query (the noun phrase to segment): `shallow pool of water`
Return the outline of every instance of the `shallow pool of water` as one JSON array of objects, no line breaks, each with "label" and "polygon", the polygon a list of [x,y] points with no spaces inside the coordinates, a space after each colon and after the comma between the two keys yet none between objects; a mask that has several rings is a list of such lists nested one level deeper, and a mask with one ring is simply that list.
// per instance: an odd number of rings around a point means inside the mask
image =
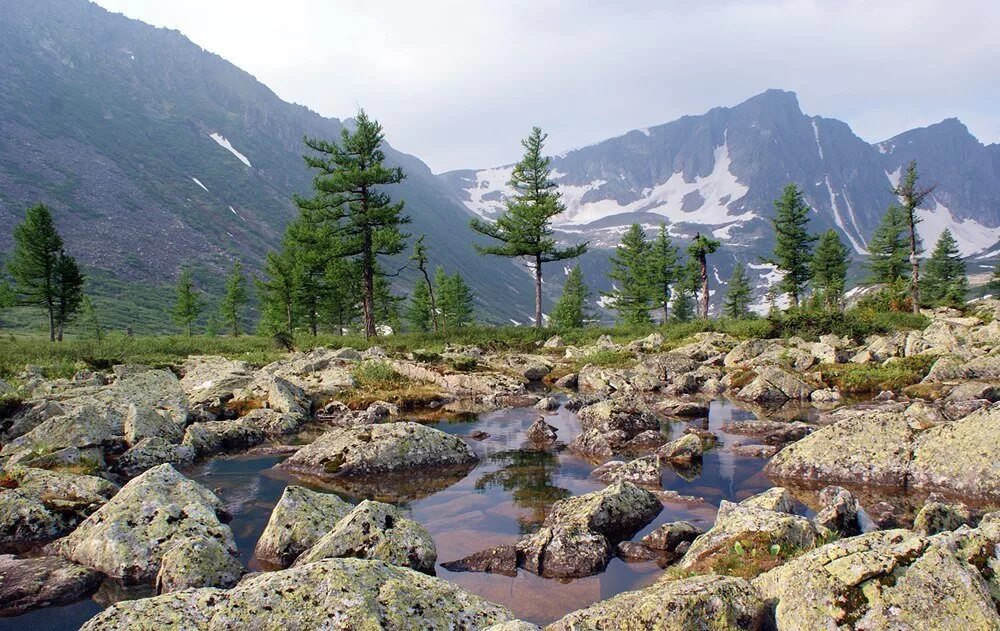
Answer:
[{"label": "shallow pool of water", "polygon": [[[439,565],[490,547],[513,543],[519,535],[537,528],[555,500],[596,490],[605,486],[589,476],[595,466],[564,449],[537,451],[526,438],[526,431],[540,413],[531,408],[503,410],[430,423],[435,428],[464,437],[481,458],[476,468],[453,484],[402,504],[431,532],[438,550],[437,575],[504,606],[520,618],[540,624],[551,622],[567,613],[616,594],[650,584],[662,571],[655,562],[627,563],[615,557],[603,574],[569,581],[545,579],[521,570],[515,578],[493,574],[448,572]],[[755,419],[754,415],[722,399],[712,403],[708,420],[691,421],[718,434],[719,446],[705,454],[699,470],[680,472],[665,468],[662,478],[662,488],[703,500],[668,502],[655,520],[636,535],[636,539],[663,523],[684,519],[705,527],[711,526],[720,500],[738,501],[772,486],[762,472],[765,459],[738,456],[726,450],[727,444],[753,442],[721,431],[724,424]],[[219,494],[233,516],[231,526],[243,560],[252,571],[262,569],[252,557],[255,545],[286,485],[293,483],[324,491],[323,487],[273,469],[285,456],[242,456],[216,458],[186,471],[187,475]],[[71,605],[37,610],[15,618],[0,619],[0,629],[75,629],[121,595],[108,586],[92,598]],[[574,413],[562,409],[546,416],[546,421],[557,428],[559,441],[567,444],[581,429]],[[681,435],[689,422],[677,421],[665,424],[672,438]],[[476,441],[469,436],[476,431],[488,433],[490,437]],[[343,496],[356,504],[362,498]]]}]

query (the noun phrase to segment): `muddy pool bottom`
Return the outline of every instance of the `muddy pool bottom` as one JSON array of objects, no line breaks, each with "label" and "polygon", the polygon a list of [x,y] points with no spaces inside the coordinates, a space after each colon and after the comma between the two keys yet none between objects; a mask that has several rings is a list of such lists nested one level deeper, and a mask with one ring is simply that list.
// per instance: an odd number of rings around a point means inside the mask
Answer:
[{"label": "muddy pool bottom", "polygon": [[[525,431],[540,414],[536,409],[508,409],[429,424],[437,429],[464,437],[481,458],[477,466],[463,477],[432,481],[426,487],[405,489],[409,500],[396,502],[412,511],[413,517],[428,529],[437,545],[437,576],[508,608],[520,619],[543,625],[597,601],[651,584],[663,571],[655,562],[627,563],[616,557],[600,575],[566,581],[544,579],[520,569],[515,577],[494,574],[449,572],[439,565],[487,548],[512,543],[521,535],[537,529],[555,500],[604,488],[589,475],[596,466],[561,448],[581,431],[577,415],[564,409],[546,415],[546,421],[558,429],[559,448],[543,452],[532,448]],[[752,413],[721,399],[712,403],[706,427],[719,436],[719,446],[705,454],[700,468],[681,472],[666,468],[661,476],[663,489],[704,500],[671,502],[634,540],[669,521],[686,520],[706,528],[712,525],[720,500],[739,501],[774,485],[761,473],[766,459],[737,456],[726,449],[726,445],[753,441],[722,431],[722,425],[756,419]],[[305,481],[272,468],[287,455],[253,455],[212,458],[184,473],[218,494],[234,517],[230,523],[243,560],[251,571],[268,570],[253,558],[253,549],[286,485],[297,484],[321,491],[335,492],[321,484]],[[123,593],[110,580],[91,598],[66,606],[45,608],[12,618],[0,618],[0,630],[76,629],[105,607],[124,598],[145,597],[150,593]],[[678,421],[663,425],[672,438],[681,435],[689,423]],[[469,436],[478,431],[490,435],[477,441]],[[341,493],[346,500],[356,503],[362,499]],[[807,420],[812,414],[805,410],[799,420]],[[705,428],[704,419],[691,422]]]}]

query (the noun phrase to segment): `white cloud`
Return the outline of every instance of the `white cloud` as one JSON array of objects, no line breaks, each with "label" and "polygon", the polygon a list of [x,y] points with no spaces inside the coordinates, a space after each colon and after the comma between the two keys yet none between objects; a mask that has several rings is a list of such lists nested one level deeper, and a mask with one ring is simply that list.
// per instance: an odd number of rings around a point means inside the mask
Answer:
[{"label": "white cloud", "polygon": [[[722,105],[734,104],[771,86],[797,91],[806,112],[845,119],[863,138],[874,141],[957,114],[984,143],[1000,140],[1000,84],[982,79],[1000,74],[1000,52],[992,43],[994,25],[1000,21],[1000,3],[990,0],[879,3],[862,0],[726,0],[602,3],[591,0],[519,0],[469,3],[450,0],[363,2],[359,0],[286,0],[280,4],[259,0],[172,0],[96,0],[105,7],[159,25],[179,29],[197,43],[254,74],[285,99],[303,103],[328,116],[348,117],[362,104],[385,124],[390,142],[422,157],[436,170],[509,164],[521,153],[518,141],[537,123],[549,132],[552,153]],[[893,42],[923,42],[903,49]]]}]

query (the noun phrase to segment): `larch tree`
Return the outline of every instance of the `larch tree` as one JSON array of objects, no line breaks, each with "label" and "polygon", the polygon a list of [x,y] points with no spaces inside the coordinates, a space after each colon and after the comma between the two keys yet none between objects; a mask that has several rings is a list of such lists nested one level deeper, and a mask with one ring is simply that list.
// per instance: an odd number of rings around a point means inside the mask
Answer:
[{"label": "larch tree", "polygon": [[542,327],[542,294],[543,264],[558,261],[577,258],[587,250],[587,243],[564,247],[557,245],[551,225],[552,219],[565,210],[554,182],[550,179],[551,159],[542,154],[547,135],[536,125],[528,138],[522,141],[525,152],[521,161],[514,166],[509,184],[515,191],[514,195],[505,201],[505,210],[494,223],[475,218],[470,224],[473,230],[498,242],[498,245],[475,246],[478,253],[513,258],[525,258],[534,275],[535,287],[535,327]]},{"label": "larch tree", "polygon": [[822,234],[815,249],[810,267],[811,271],[811,283],[826,309],[840,308],[842,302],[850,260],[849,250],[835,230],[831,229]]},{"label": "larch tree", "polygon": [[184,330],[189,338],[193,336],[193,325],[200,315],[205,305],[199,291],[195,288],[192,275],[189,269],[184,268],[179,275],[175,291],[176,295],[173,313],[174,322]]},{"label": "larch tree", "polygon": [[736,263],[731,274],[722,308],[722,313],[724,317],[735,319],[745,319],[751,316],[750,306],[752,301],[752,288],[747,277],[744,265],[740,263]]},{"label": "larch tree", "polygon": [[356,259],[360,266],[363,320],[365,336],[369,338],[376,336],[376,313],[375,278],[378,273],[378,256],[400,254],[405,248],[405,242],[409,235],[402,232],[400,228],[411,220],[403,214],[403,202],[393,203],[391,197],[381,187],[399,183],[406,177],[401,168],[385,166],[385,153],[381,148],[384,138],[382,127],[377,121],[368,117],[363,109],[356,115],[354,131],[343,128],[340,143],[307,138],[304,143],[315,154],[305,156],[307,166],[317,171],[313,183],[316,193],[312,198],[295,197],[295,201],[300,209],[321,213],[321,219],[341,239],[335,255],[341,258],[350,257]]},{"label": "larch tree", "polygon": [[81,301],[81,318],[85,336],[94,341],[100,343],[104,337],[104,330],[99,316],[90,297],[84,294]]},{"label": "larch tree", "polygon": [[932,306],[948,306],[957,307],[964,304],[968,286],[965,263],[962,258],[956,241],[947,227],[941,234],[929,258],[926,262],[922,284],[922,294],[925,304]]},{"label": "larch tree", "polygon": [[908,228],[904,212],[897,204],[891,204],[876,228],[868,245],[870,256],[866,265],[871,275],[870,282],[877,284],[894,284],[905,277],[909,250],[907,235]]},{"label": "larch tree", "polygon": [[775,202],[775,214],[771,221],[775,234],[775,245],[772,257],[763,261],[776,266],[783,274],[778,288],[789,297],[791,307],[797,307],[810,277],[811,248],[817,237],[809,233],[806,228],[809,221],[810,208],[805,202],[797,185],[790,183],[784,187],[781,195]]},{"label": "larch tree", "polygon": [[55,307],[56,339],[61,342],[64,336],[65,327],[74,320],[80,308],[84,294],[83,289],[85,278],[74,258],[60,250],[56,261],[55,272]]},{"label": "larch tree", "polygon": [[454,330],[474,323],[474,298],[471,291],[459,273],[448,275],[439,267],[436,272],[435,281],[439,297],[439,305],[443,322],[446,329]]},{"label": "larch tree", "polygon": [[435,332],[439,331],[438,314],[433,285],[429,274],[428,267],[427,247],[424,244],[424,239],[426,235],[421,235],[414,244],[414,250],[410,260],[414,261],[423,278],[424,284],[426,290],[425,294],[429,305],[431,320]]},{"label": "larch tree", "polygon": [[901,177],[897,186],[892,189],[892,193],[899,197],[909,238],[909,260],[911,269],[910,282],[910,291],[913,313],[919,313],[920,305],[919,261],[920,247],[920,242],[916,227],[920,220],[916,214],[917,209],[934,189],[934,187],[922,188],[918,186],[919,177],[915,159],[909,163],[905,172]]},{"label": "larch tree", "polygon": [[376,326],[383,325],[394,331],[398,329],[400,322],[400,305],[407,297],[395,295],[392,291],[392,286],[384,273],[378,265],[374,277],[374,286],[375,292],[374,299]]},{"label": "larch tree", "polygon": [[234,337],[238,337],[242,331],[242,321],[245,309],[249,299],[246,280],[241,262],[237,260],[228,274],[225,281],[225,291],[219,307],[219,316],[223,325],[229,328]]},{"label": "larch tree", "polygon": [[575,265],[569,272],[563,287],[563,291],[552,312],[551,323],[555,326],[561,328],[582,328],[585,324],[589,314],[586,305],[590,292],[583,279],[582,271],[579,265]]},{"label": "larch tree", "polygon": [[13,229],[14,246],[8,265],[8,269],[14,281],[14,291],[16,303],[44,308],[48,316],[50,341],[56,341],[57,331],[57,267],[63,247],[63,242],[56,228],[48,208],[42,203],[27,209],[25,219]]},{"label": "larch tree", "polygon": [[432,317],[432,309],[430,295],[427,285],[422,280],[418,280],[415,284],[409,298],[409,302],[406,307],[405,312],[405,317],[411,330],[423,332],[430,331],[436,319]]},{"label": "larch tree", "polygon": [[986,290],[995,298],[1000,297],[1000,260],[998,260],[994,267],[993,271],[988,282],[986,284]]},{"label": "larch tree", "polygon": [[673,245],[665,225],[661,223],[658,234],[650,243],[647,258],[647,279],[650,289],[653,303],[662,309],[663,323],[667,322],[669,315],[669,306],[672,285],[677,282],[681,267],[677,248]]},{"label": "larch tree", "polygon": [[641,225],[634,222],[624,234],[620,242],[610,257],[610,269],[607,275],[612,282],[612,290],[601,294],[611,300],[613,308],[618,312],[620,320],[627,324],[645,324],[651,321],[649,312],[651,307],[651,288],[648,275],[650,246],[646,239],[646,235]]},{"label": "larch tree", "polygon": [[295,262],[287,250],[283,249],[277,252],[269,252],[266,257],[263,268],[264,277],[254,281],[259,299],[261,317],[258,327],[259,332],[266,334],[281,332],[292,334],[294,330],[296,321],[295,311],[297,292],[297,284]]},{"label": "larch tree", "polygon": [[697,233],[687,249],[690,260],[697,266],[697,271],[700,287],[699,291],[700,295],[699,316],[703,319],[707,319],[709,312],[709,301],[710,297],[707,262],[707,255],[714,253],[721,245],[719,241]]}]

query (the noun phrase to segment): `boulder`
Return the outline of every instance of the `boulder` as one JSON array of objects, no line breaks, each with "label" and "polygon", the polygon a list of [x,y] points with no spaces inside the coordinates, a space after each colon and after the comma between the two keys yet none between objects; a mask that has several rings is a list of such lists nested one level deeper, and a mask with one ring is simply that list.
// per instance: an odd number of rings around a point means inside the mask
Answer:
[{"label": "boulder", "polygon": [[20,551],[50,541],[64,532],[67,527],[61,518],[48,510],[40,500],[29,494],[18,489],[0,491],[0,552]]},{"label": "boulder", "polygon": [[194,588],[209,587],[229,588],[237,584],[244,572],[244,568],[237,557],[222,543],[214,538],[199,536],[175,539],[163,554],[159,571],[156,577],[156,589],[159,594]]},{"label": "boulder", "polygon": [[740,502],[740,506],[760,508],[768,510],[792,514],[794,511],[794,501],[790,493],[785,489],[781,487],[772,487],[772,488],[752,496]]},{"label": "boulder", "polygon": [[236,556],[236,547],[231,530],[219,521],[219,515],[223,513],[223,505],[214,494],[176,472],[168,463],[149,470],[129,482],[107,503],[85,520],[69,535],[54,544],[56,550],[64,557],[129,584],[152,583],[160,569],[162,557],[176,542],[190,537],[216,539],[232,555]]},{"label": "boulder", "polygon": [[310,405],[308,398],[302,388],[279,376],[275,376],[268,387],[268,404],[270,408],[281,413],[304,415],[308,414]]},{"label": "boulder", "polygon": [[756,631],[762,629],[766,615],[765,605],[749,582],[739,578],[720,576],[700,576],[678,580],[662,580],[641,590],[623,593],[575,612],[571,613],[547,627],[547,631],[566,631],[616,629],[645,629],[661,631],[686,631],[696,629],[700,631]]},{"label": "boulder", "polygon": [[554,335],[548,339],[543,343],[543,348],[561,348],[566,346],[562,338],[558,335]]},{"label": "boulder", "polygon": [[907,485],[912,488],[928,491],[942,491],[965,497],[991,501],[1000,500],[1000,442],[1000,404],[975,412],[955,422],[938,425],[920,433],[915,440],[908,472]]},{"label": "boulder", "polygon": [[301,553],[315,544],[323,535],[332,530],[337,523],[352,510],[352,506],[332,493],[322,493],[311,491],[303,487],[291,485],[286,487],[281,497],[273,510],[255,549],[255,557],[271,565],[283,568],[289,566]]},{"label": "boulder", "polygon": [[697,392],[704,378],[695,377],[695,373],[701,365],[696,361],[678,353],[665,353],[648,356],[630,370],[627,378],[630,385],[635,389],[641,391],[663,391],[673,395],[690,394]]},{"label": "boulder", "polygon": [[972,513],[966,506],[946,503],[933,500],[928,500],[917,514],[914,521],[913,530],[919,534],[926,535],[931,535],[959,529],[961,526],[971,524],[973,519]]},{"label": "boulder", "polygon": [[559,388],[572,390],[578,388],[578,375],[575,373],[571,373],[562,377],[555,381],[554,385]]},{"label": "boulder", "polygon": [[555,397],[544,397],[537,402],[534,407],[542,411],[556,411],[560,406],[559,400]]},{"label": "boulder", "polygon": [[693,542],[699,535],[703,534],[704,530],[686,521],[680,521],[663,524],[642,538],[639,542],[648,549],[670,552],[675,551],[679,544]]},{"label": "boulder", "polygon": [[247,362],[214,356],[191,356],[181,366],[182,377],[179,383],[187,395],[190,405],[218,414],[229,400],[233,398],[235,391],[248,385],[253,378],[252,369]]},{"label": "boulder", "polygon": [[906,530],[888,530],[861,535],[824,545],[756,578],[753,586],[774,607],[773,616],[779,629],[791,631],[842,628],[869,629],[1000,629],[1000,617],[978,569],[943,546]]},{"label": "boulder", "polygon": [[125,441],[130,445],[134,445],[146,438],[153,437],[161,439],[169,443],[178,443],[182,440],[184,432],[183,426],[179,424],[164,411],[146,407],[142,407],[132,404],[129,408],[124,420],[123,430]]},{"label": "boulder", "polygon": [[272,409],[262,408],[250,411],[239,419],[242,424],[260,430],[266,437],[275,438],[292,435],[300,431],[309,419],[303,414],[291,412],[282,412]]},{"label": "boulder", "polygon": [[59,402],[46,399],[28,401],[7,412],[6,416],[0,419],[0,443],[6,443],[27,433],[42,423],[54,417],[67,413]]},{"label": "boulder", "polygon": [[538,532],[519,539],[517,546],[519,559],[525,569],[545,577],[566,578],[587,576],[603,570],[611,558],[614,545],[627,538],[654,518],[663,507],[653,494],[629,482],[619,482],[600,491],[556,501]]},{"label": "boulder", "polygon": [[[204,589],[184,591],[146,599],[119,602],[101,613],[84,625],[84,631],[104,631],[143,628],[238,629],[309,629],[318,628],[347,631],[367,629],[410,629],[428,631],[443,631],[480,629],[515,619],[507,610],[466,592],[454,584],[405,568],[395,567],[376,560],[338,558],[325,560],[285,570],[248,576],[232,590]],[[185,621],[186,626],[179,627],[178,620]]]},{"label": "boulder", "polygon": [[709,412],[709,404],[701,401],[683,399],[670,398],[658,401],[654,405],[654,409],[658,412],[667,416],[693,418],[704,418],[708,416]]},{"label": "boulder", "polygon": [[702,441],[697,435],[691,434],[684,434],[679,438],[662,446],[657,450],[656,455],[663,461],[679,466],[690,466],[694,461],[702,459],[703,447]]},{"label": "boulder", "polygon": [[436,549],[432,538],[425,528],[409,517],[400,509],[387,504],[364,500],[339,521],[333,528],[297,558],[294,565],[299,566],[328,558],[348,557],[380,560],[395,566],[406,567],[429,574],[433,574],[436,560]]},{"label": "boulder", "polygon": [[66,414],[54,417],[40,424],[29,432],[4,445],[0,452],[0,457],[9,457],[8,464],[21,463],[26,464],[39,457],[67,448],[74,448],[81,451],[92,450],[94,459],[101,457],[105,449],[119,450],[124,448],[123,425],[110,408],[100,408],[95,405],[89,404],[73,408]]},{"label": "boulder", "polygon": [[819,500],[822,507],[813,518],[813,522],[821,533],[828,533],[837,537],[850,537],[875,529],[874,525],[865,514],[854,494],[844,488],[836,486],[831,486],[823,488],[819,495]]},{"label": "boulder", "polygon": [[441,564],[444,569],[453,572],[479,572],[499,574],[512,577],[517,575],[518,561],[517,547],[513,545],[507,545],[481,551],[455,561],[447,562]]},{"label": "boulder", "polygon": [[540,446],[545,446],[553,444],[557,437],[557,431],[555,427],[545,422],[544,418],[538,417],[527,430],[527,437],[533,443]]},{"label": "boulder", "polygon": [[623,481],[627,481],[640,486],[660,486],[661,474],[659,459],[655,455],[638,458],[628,462],[616,460],[608,462],[592,471],[591,476],[603,482],[610,484]]},{"label": "boulder", "polygon": [[242,419],[226,421],[213,421],[193,423],[187,427],[182,444],[193,449],[197,458],[202,458],[222,452],[243,450],[264,442],[266,437],[263,431],[253,424]]},{"label": "boulder", "polygon": [[11,555],[0,555],[0,617],[15,616],[36,608],[68,604],[77,601],[97,589],[102,579],[97,572],[58,557],[51,556],[27,558],[17,558]]},{"label": "boulder", "polygon": [[765,364],[758,369],[756,378],[749,384],[740,390],[736,397],[744,400],[762,403],[779,403],[789,400],[809,400],[811,394],[816,388],[787,371],[779,367]]},{"label": "boulder", "polygon": [[123,454],[113,465],[112,470],[126,479],[132,478],[147,470],[159,465],[167,463],[178,469],[188,467],[195,460],[195,452],[193,448],[187,445],[180,445],[172,444],[159,437],[148,437],[141,440]]},{"label": "boulder", "polygon": [[448,467],[467,467],[477,462],[477,457],[471,448],[460,438],[426,426],[410,422],[399,422],[387,424],[360,426],[329,431],[280,464],[278,468],[324,477],[341,477],[364,476],[381,473],[398,473]]}]

